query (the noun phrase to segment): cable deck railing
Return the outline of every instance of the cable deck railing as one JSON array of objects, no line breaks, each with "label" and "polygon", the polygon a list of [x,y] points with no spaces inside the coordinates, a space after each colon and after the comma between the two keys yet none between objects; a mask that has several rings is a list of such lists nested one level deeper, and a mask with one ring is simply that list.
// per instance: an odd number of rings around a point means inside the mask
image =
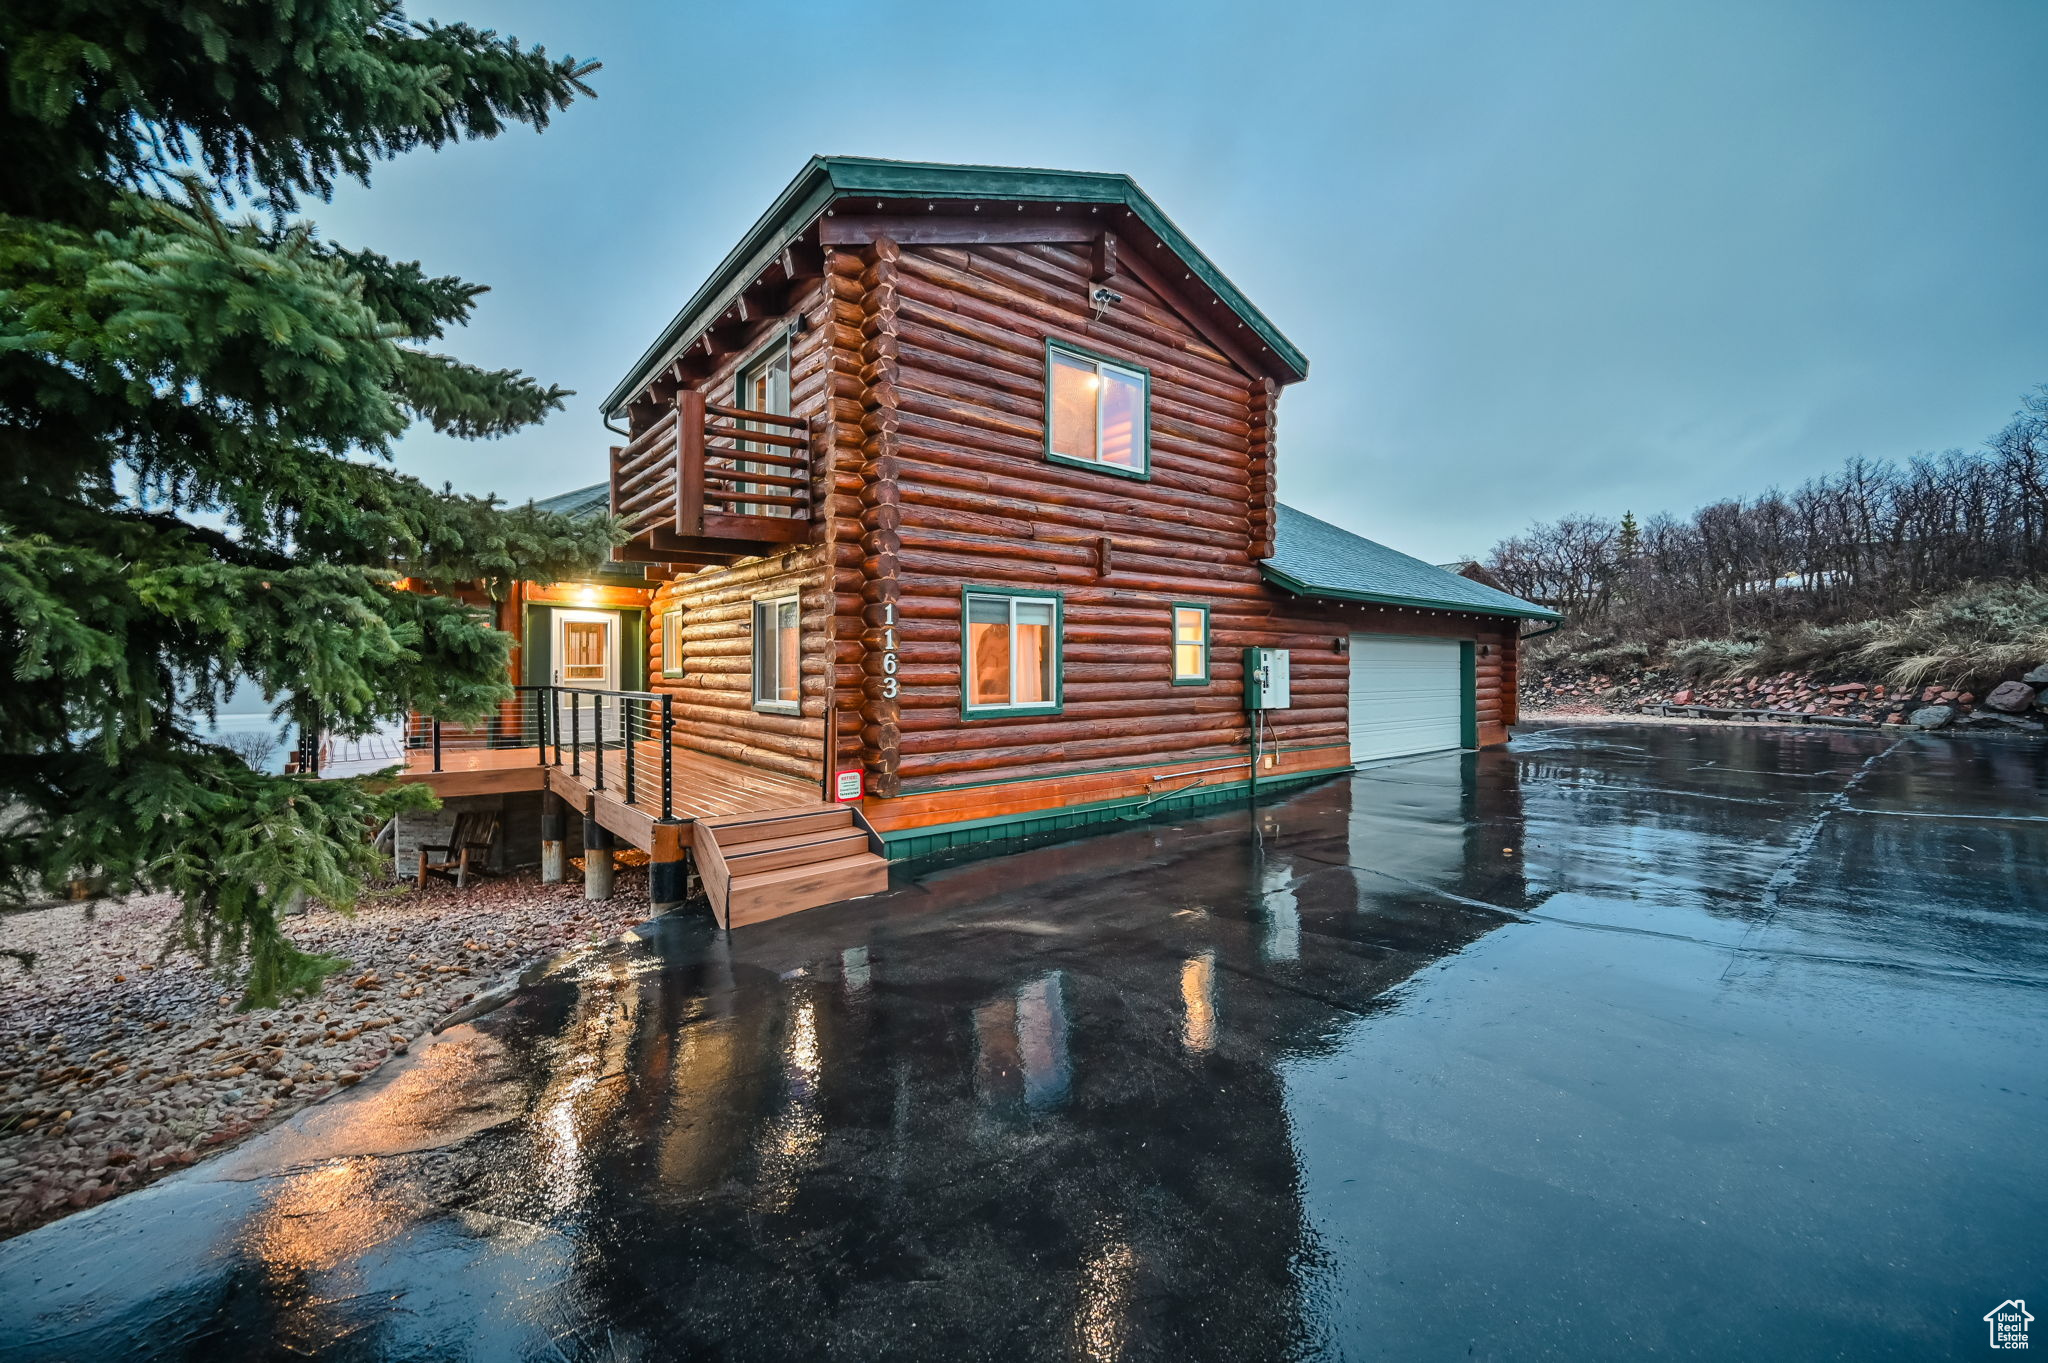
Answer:
[{"label": "cable deck railing", "polygon": [[[388,755],[391,763],[437,774],[476,766],[474,753],[532,749],[536,765],[563,768],[592,789],[673,820],[675,807],[674,696],[660,693],[543,685],[514,687],[514,697],[489,716],[470,722],[446,721],[418,714],[408,716],[394,746],[387,738],[376,755]],[[293,759],[293,770],[317,777],[333,765],[339,739],[305,728]]]}]

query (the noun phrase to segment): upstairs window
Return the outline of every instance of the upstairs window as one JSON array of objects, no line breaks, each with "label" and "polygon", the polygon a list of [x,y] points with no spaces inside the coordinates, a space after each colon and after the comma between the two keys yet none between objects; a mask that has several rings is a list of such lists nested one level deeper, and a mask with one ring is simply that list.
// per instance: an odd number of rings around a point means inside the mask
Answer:
[{"label": "upstairs window", "polygon": [[1053,713],[1060,708],[1061,601],[1057,595],[993,588],[970,588],[963,593],[963,709],[968,716]]},{"label": "upstairs window", "polygon": [[754,602],[753,630],[754,705],[757,710],[774,713],[799,714],[800,678],[799,598],[790,596]]},{"label": "upstairs window", "polygon": [[1046,447],[1048,458],[1057,462],[1095,467],[1124,477],[1149,477],[1149,373],[1142,368],[1116,362],[1059,342],[1048,341],[1046,357]]},{"label": "upstairs window", "polygon": [[1173,682],[1178,685],[1205,684],[1210,680],[1209,631],[1209,614],[1207,606],[1177,604],[1172,607],[1173,633]]},{"label": "upstairs window", "polygon": [[660,658],[661,670],[664,677],[678,677],[684,675],[684,661],[682,632],[683,610],[679,607],[671,607],[662,613],[660,619]]}]

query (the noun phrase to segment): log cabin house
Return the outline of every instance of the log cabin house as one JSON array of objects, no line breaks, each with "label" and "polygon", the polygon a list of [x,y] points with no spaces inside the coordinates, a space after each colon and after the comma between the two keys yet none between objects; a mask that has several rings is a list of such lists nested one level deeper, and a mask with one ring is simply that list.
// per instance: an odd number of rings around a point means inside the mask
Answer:
[{"label": "log cabin house", "polygon": [[[520,640],[510,741],[463,754],[437,747],[432,779],[449,795],[541,790],[585,815],[587,875],[620,835],[652,854],[657,903],[679,901],[686,854],[727,926],[880,889],[888,860],[1217,800],[1328,776],[1364,761],[1503,742],[1514,719],[1516,650],[1522,623],[1556,614],[1279,504],[1276,417],[1282,389],[1305,378],[1308,362],[1127,176],[822,157],[809,162],[604,400],[606,424],[618,433],[606,481],[542,505],[620,515],[632,534],[601,581],[521,586],[500,616]],[[543,816],[543,839],[559,875],[564,828]]]}]

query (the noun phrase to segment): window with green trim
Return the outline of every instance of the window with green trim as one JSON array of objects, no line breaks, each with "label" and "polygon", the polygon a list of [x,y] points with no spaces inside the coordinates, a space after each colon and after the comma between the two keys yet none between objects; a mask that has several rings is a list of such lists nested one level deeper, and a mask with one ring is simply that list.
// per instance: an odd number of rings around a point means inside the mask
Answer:
[{"label": "window with green trim", "polygon": [[1173,636],[1173,680],[1175,684],[1205,684],[1210,681],[1209,615],[1207,606],[1176,604],[1172,608]]},{"label": "window with green trim", "polygon": [[660,660],[663,677],[678,677],[684,675],[685,667],[682,643],[683,609],[678,606],[672,606],[662,612],[660,619]]},{"label": "window with green trim", "polygon": [[963,592],[963,712],[972,715],[1051,713],[1060,708],[1061,642],[1061,600],[1057,595],[1013,590],[969,588]]},{"label": "window with green trim", "polygon": [[1046,352],[1046,450],[1049,460],[1094,467],[1122,476],[1140,478],[1149,477],[1149,372],[1137,366],[1120,363],[1067,344],[1048,340]]},{"label": "window with green trim", "polygon": [[796,714],[800,709],[800,668],[799,597],[789,596],[755,601],[753,616],[753,694],[755,710],[773,713]]}]

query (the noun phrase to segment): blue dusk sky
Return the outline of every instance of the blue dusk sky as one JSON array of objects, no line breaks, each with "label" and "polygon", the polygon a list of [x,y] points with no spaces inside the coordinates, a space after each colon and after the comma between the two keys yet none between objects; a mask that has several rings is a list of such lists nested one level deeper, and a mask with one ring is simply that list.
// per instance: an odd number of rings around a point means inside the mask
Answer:
[{"label": "blue dusk sky", "polygon": [[2038,0],[1793,0],[1320,3],[686,4],[449,0],[412,6],[413,18],[461,19],[601,63],[596,99],[575,104],[548,129],[401,159],[310,212],[330,238],[407,257],[493,287],[453,352],[578,389],[565,412],[515,438],[470,444],[415,431],[400,446],[399,466],[426,479],[522,500],[601,480],[608,443],[596,405],[778,190],[814,152],[1128,172],[1312,360],[1281,403],[1281,495],[1297,507],[1432,560],[1478,553],[1531,521],[1573,512],[1674,511],[1826,472],[1850,454],[1893,458],[1980,442],[2048,372],[2048,4]]}]

